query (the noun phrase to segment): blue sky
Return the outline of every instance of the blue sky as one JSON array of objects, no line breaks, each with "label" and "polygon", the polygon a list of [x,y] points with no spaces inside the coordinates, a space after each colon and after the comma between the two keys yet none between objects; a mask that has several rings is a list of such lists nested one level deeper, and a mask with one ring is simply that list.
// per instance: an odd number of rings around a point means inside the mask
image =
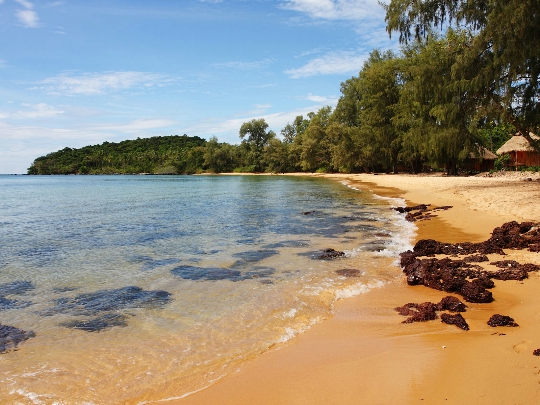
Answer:
[{"label": "blue sky", "polygon": [[161,135],[184,134],[206,138],[215,136],[222,142],[239,143],[238,130],[244,121],[264,117],[276,134],[296,117],[337,102],[341,82],[357,74],[371,50],[397,48],[396,40],[389,38],[384,28],[384,12],[377,0],[71,0],[60,1],[0,0],[0,173],[24,173],[35,158],[67,146],[76,148],[92,144]]}]

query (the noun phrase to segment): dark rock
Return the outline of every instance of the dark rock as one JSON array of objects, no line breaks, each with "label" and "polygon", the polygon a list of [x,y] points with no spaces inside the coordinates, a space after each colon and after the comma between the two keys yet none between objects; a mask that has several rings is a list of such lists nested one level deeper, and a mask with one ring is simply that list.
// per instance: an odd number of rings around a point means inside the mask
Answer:
[{"label": "dark rock", "polygon": [[502,315],[498,314],[494,314],[489,320],[487,324],[492,327],[503,326],[515,327],[519,326],[518,324],[514,322],[514,319],[509,316]]},{"label": "dark rock", "polygon": [[35,286],[31,282],[25,281],[13,281],[15,282],[0,284],[0,296],[11,295],[21,295],[25,294],[30,291],[34,290]]},{"label": "dark rock", "polygon": [[499,268],[517,268],[519,267],[519,263],[517,261],[511,260],[502,260],[504,261],[499,261],[491,262],[490,265],[493,265]]},{"label": "dark rock", "polygon": [[527,264],[522,264],[520,265],[520,269],[525,271],[528,272],[535,272],[540,271],[540,265],[530,264],[532,263],[525,263]]},{"label": "dark rock", "polygon": [[341,270],[336,270],[336,273],[341,276],[348,277],[359,277],[363,274],[362,273],[360,270],[354,269],[339,269]]},{"label": "dark rock", "polygon": [[31,338],[35,337],[34,332],[30,331],[26,331],[10,326],[0,324],[0,353],[4,353],[11,349],[15,349],[19,344]]},{"label": "dark rock", "polygon": [[184,279],[209,281],[226,280],[237,281],[242,280],[241,272],[237,270],[233,270],[224,268],[208,268],[186,265],[182,265],[171,270],[171,273]]},{"label": "dark rock", "polygon": [[79,288],[77,287],[56,287],[55,289],[54,287],[52,291],[56,293],[62,293],[75,291]]},{"label": "dark rock", "polygon": [[437,318],[436,311],[436,304],[429,302],[419,304],[413,303],[409,303],[401,307],[394,308],[398,313],[403,316],[408,316],[408,318],[401,323],[423,322],[436,319]]},{"label": "dark rock", "polygon": [[245,272],[243,276],[244,279],[253,279],[266,278],[270,277],[275,273],[275,269],[268,267],[256,266],[251,268],[251,271]]},{"label": "dark rock", "polygon": [[262,249],[260,250],[250,251],[233,254],[233,257],[241,259],[246,262],[257,262],[273,256],[279,254],[279,251],[271,249]]},{"label": "dark rock", "polygon": [[446,313],[441,315],[441,321],[448,324],[457,326],[458,327],[468,332],[469,328],[469,327],[467,323],[461,314],[453,314],[455,315],[447,314]]},{"label": "dark rock", "polygon": [[103,316],[87,320],[77,321],[73,321],[61,323],[60,325],[68,328],[79,329],[88,332],[99,332],[106,329],[117,326],[120,327],[127,327],[127,321],[126,323],[127,316],[119,314],[105,314]]},{"label": "dark rock", "polygon": [[159,267],[175,264],[181,261],[175,258],[159,259],[154,259],[148,256],[135,256],[130,261],[134,263],[141,263],[143,264],[141,268],[142,271],[148,271],[153,270]]},{"label": "dark rock", "polygon": [[433,211],[445,211],[450,209],[454,207],[452,206],[439,206],[441,207],[437,207],[432,210]]},{"label": "dark rock", "polygon": [[466,280],[459,292],[461,293],[466,301],[474,303],[489,303],[493,301],[492,293],[485,288],[480,280],[474,280],[470,282]]},{"label": "dark rock", "polygon": [[122,288],[109,290],[102,290],[91,293],[81,294],[72,298],[61,298],[54,301],[54,307],[42,313],[44,315],[52,315],[58,313],[78,315],[92,315],[102,312],[138,308],[161,308],[172,300],[170,293],[160,290],[153,290],[149,291],[133,286],[130,286]]},{"label": "dark rock", "polygon": [[472,256],[467,256],[463,258],[463,261],[467,263],[474,262],[482,262],[489,261],[489,258],[485,255],[470,255]]},{"label": "dark rock", "polygon": [[517,280],[521,281],[527,278],[528,278],[528,274],[526,270],[520,269],[502,269],[492,273],[491,277],[498,280]]},{"label": "dark rock", "polygon": [[533,355],[538,356],[540,356],[540,349],[536,349],[533,351]]},{"label": "dark rock", "polygon": [[441,299],[441,300],[437,305],[437,310],[440,311],[447,310],[453,312],[465,312],[466,310],[466,305],[461,302],[457,297],[452,296],[448,296]]},{"label": "dark rock", "polygon": [[20,309],[25,308],[33,304],[32,302],[13,299],[9,299],[4,297],[0,297],[0,311],[10,310],[15,309]]},{"label": "dark rock", "polygon": [[329,260],[345,256],[345,253],[340,251],[336,251],[336,250],[330,248],[323,251],[323,253],[317,256],[317,259],[324,260]]}]

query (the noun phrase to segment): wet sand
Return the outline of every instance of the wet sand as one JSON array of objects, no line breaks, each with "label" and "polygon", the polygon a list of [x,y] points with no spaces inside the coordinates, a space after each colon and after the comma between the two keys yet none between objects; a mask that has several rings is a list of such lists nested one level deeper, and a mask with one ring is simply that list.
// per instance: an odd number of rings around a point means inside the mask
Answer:
[{"label": "wet sand", "polygon": [[[449,294],[419,286],[409,287],[402,276],[383,287],[336,303],[335,316],[285,344],[278,346],[206,389],[182,399],[166,402],[170,404],[290,405],[367,404],[540,404],[540,357],[532,355],[533,350],[540,348],[540,273],[531,273],[525,281],[496,281],[492,291],[496,301],[489,304],[469,304],[464,316],[472,330],[466,332],[437,320],[423,323],[401,324],[403,318],[392,309],[410,302],[436,302]],[[454,206],[451,210],[438,212],[436,218],[418,223],[417,239],[431,238],[451,243],[467,241],[476,242],[486,240],[495,227],[509,221],[540,220],[540,182],[537,175],[510,174],[504,177],[483,178],[473,177],[448,178],[439,176],[363,175],[323,175],[341,181],[346,180],[359,189],[405,198],[408,205],[425,204]],[[504,259],[513,259],[519,262],[540,264],[540,253],[507,250]],[[486,321],[495,313],[512,316],[520,326],[491,328]],[[500,255],[488,255],[490,261],[503,259]]]}]

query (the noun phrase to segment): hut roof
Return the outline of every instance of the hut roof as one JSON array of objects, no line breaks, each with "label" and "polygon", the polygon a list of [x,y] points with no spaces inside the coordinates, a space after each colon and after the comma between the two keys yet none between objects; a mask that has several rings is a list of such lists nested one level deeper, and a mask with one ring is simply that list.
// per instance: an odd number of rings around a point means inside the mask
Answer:
[{"label": "hut roof", "polygon": [[[497,154],[502,154],[516,151],[521,152],[534,152],[535,150],[533,147],[525,137],[519,133],[517,133],[509,140],[502,146],[497,150]],[[533,140],[540,140],[540,137],[539,137],[532,133],[528,133]]]},{"label": "hut roof", "polygon": [[472,159],[480,158],[484,160],[495,160],[497,159],[497,155],[496,155],[488,149],[482,146],[478,153],[472,152],[468,156]]}]

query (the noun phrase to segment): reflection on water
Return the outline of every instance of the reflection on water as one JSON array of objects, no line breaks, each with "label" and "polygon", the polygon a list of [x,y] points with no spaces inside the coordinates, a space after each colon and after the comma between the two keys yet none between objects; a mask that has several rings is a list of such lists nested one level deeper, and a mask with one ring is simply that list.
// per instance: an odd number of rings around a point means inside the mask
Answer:
[{"label": "reflection on water", "polygon": [[[284,341],[330,315],[335,299],[365,290],[398,274],[398,269],[391,264],[402,243],[408,243],[406,224],[388,206],[388,202],[324,179],[277,177],[239,176],[66,176],[42,177],[0,176],[0,325],[0,397],[0,403],[41,404],[133,404],[179,396],[203,387],[226,374],[231,368],[262,353],[277,342]],[[342,254],[322,260],[320,254],[334,251]]]}]

